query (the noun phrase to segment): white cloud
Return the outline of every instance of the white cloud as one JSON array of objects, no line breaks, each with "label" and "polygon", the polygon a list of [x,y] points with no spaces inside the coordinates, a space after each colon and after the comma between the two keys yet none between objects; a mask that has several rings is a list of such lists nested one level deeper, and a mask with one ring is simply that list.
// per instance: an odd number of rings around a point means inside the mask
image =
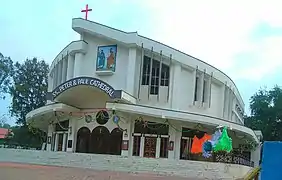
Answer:
[{"label": "white cloud", "polygon": [[[141,6],[145,7],[151,15],[155,25],[152,28],[155,38],[165,43],[175,47],[191,55],[199,58],[223,70],[232,76],[232,78],[239,78],[255,80],[259,80],[266,75],[277,68],[282,65],[282,53],[281,48],[282,42],[282,38],[267,38],[263,40],[254,42],[250,40],[250,34],[258,24],[264,22],[274,27],[282,27],[282,13],[281,8],[282,2],[278,1],[262,1],[260,2],[251,0],[247,1],[238,0],[233,3],[229,1],[217,0],[210,1],[168,0],[142,0]],[[243,62],[240,67],[236,66],[236,61],[235,56],[242,52],[254,53],[258,59],[246,59],[246,61],[253,61],[249,67],[245,67]]]}]

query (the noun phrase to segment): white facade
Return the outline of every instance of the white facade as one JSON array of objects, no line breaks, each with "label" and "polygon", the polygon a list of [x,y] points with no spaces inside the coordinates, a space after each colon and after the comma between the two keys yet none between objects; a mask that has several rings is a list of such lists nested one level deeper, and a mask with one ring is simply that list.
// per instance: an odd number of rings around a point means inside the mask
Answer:
[{"label": "white facade", "polygon": [[[121,118],[119,126],[123,130],[122,143],[128,143],[128,149],[121,150],[121,155],[128,156],[133,156],[135,136],[140,136],[139,156],[143,156],[146,137],[156,137],[155,158],[160,157],[160,149],[163,144],[162,139],[168,138],[166,143],[173,142],[173,148],[168,151],[168,158],[179,159],[182,134],[178,130],[185,128],[201,127],[204,132],[212,133],[218,125],[227,126],[230,130],[234,148],[245,143],[242,139],[258,143],[258,138],[252,130],[244,126],[243,116],[244,112],[244,103],[234,82],[224,73],[212,66],[198,59],[165,45],[134,33],[128,33],[93,22],[78,18],[73,20],[72,25],[73,29],[81,35],[81,40],[70,42],[57,56],[51,64],[48,85],[48,90],[54,98],[49,98],[47,105],[31,112],[27,116],[28,121],[38,127],[47,131],[52,143],[47,143],[47,150],[58,150],[58,142],[61,137],[63,144],[61,150],[76,152],[78,130],[83,127],[87,127],[92,132],[99,124],[94,120],[87,124],[84,117],[89,114],[94,119],[98,111],[102,109],[115,113]],[[167,134],[156,135],[135,133],[134,128],[135,120],[142,116],[145,121],[163,123],[168,121],[171,125]],[[98,47],[116,45],[115,63],[115,69],[97,70]],[[69,119],[67,130],[61,132],[54,130],[55,124]],[[118,127],[116,123],[109,121],[104,125],[109,132]]]}]

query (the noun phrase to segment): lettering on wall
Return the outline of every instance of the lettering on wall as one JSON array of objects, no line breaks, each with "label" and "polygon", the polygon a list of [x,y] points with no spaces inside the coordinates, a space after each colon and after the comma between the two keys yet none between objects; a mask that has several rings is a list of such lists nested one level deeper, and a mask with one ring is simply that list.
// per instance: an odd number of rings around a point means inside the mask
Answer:
[{"label": "lettering on wall", "polygon": [[94,87],[99,89],[107,94],[111,98],[115,98],[115,89],[111,86],[105,82],[102,81],[102,80],[90,77],[79,77],[67,81],[55,88],[52,92],[53,98],[55,98],[59,95],[66,90],[79,85],[85,85]]}]

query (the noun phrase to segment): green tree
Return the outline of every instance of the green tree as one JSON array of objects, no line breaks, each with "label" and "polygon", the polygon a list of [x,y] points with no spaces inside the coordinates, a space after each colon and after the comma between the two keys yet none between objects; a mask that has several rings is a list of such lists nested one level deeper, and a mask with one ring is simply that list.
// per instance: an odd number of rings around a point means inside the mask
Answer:
[{"label": "green tree", "polygon": [[264,140],[272,140],[276,141],[278,140],[282,140],[282,90],[280,87],[276,86],[275,87],[269,90],[263,89],[260,90],[251,97],[250,102],[251,115],[249,117],[245,117],[245,125],[255,130],[261,130],[263,134],[264,138]]},{"label": "green tree", "polygon": [[11,76],[13,73],[13,62],[10,57],[8,57],[2,56],[4,55],[0,53],[0,98],[3,99],[5,98],[5,94],[8,93],[9,87],[10,87],[12,83],[11,82]]},{"label": "green tree", "polygon": [[14,138],[11,140],[15,143],[22,144],[31,144],[32,146],[41,144],[44,138],[44,133],[38,129],[33,128],[27,126],[26,117],[25,119],[26,114],[33,110],[43,106],[46,104],[47,84],[49,67],[47,63],[43,60],[39,61],[36,57],[32,59],[27,59],[22,63],[17,62],[14,66],[14,70],[13,79],[14,85],[10,89],[10,94],[12,98],[12,104],[11,102],[10,112],[12,116],[16,117],[16,122],[19,126],[13,129],[14,134]]},{"label": "green tree", "polygon": [[27,113],[37,108],[44,106],[46,103],[47,86],[48,78],[49,65],[43,60],[40,61],[35,58],[32,59],[28,59],[22,63],[17,62],[15,65],[15,70],[13,76],[14,85],[10,89],[10,94],[12,97],[12,102],[10,110],[12,116],[17,117],[16,123],[20,125],[26,125],[26,121],[25,117]]}]

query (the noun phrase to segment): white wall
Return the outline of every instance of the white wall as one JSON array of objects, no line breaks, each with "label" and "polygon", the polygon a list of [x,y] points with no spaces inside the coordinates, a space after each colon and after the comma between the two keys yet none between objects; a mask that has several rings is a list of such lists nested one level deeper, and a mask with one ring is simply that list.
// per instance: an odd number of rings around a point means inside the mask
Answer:
[{"label": "white wall", "polygon": [[[137,49],[136,47],[127,47],[120,43],[96,37],[89,34],[83,34],[83,40],[87,43],[86,53],[77,53],[73,55],[68,55],[68,58],[64,58],[64,63],[58,62],[51,71],[53,72],[50,78],[49,91],[57,86],[64,80],[81,76],[86,76],[98,78],[108,83],[116,89],[121,89],[138,98],[140,69],[141,61],[141,49]],[[159,95],[148,95],[149,86],[141,85],[138,104],[140,104],[162,108],[170,108],[176,110],[191,112],[213,116],[238,123],[242,123],[234,113],[233,114],[235,104],[239,104],[243,110],[244,108],[239,103],[238,98],[234,95],[232,87],[226,87],[227,91],[225,91],[225,84],[216,79],[212,78],[211,85],[211,89],[207,88],[208,102],[203,103],[201,102],[203,82],[203,77],[211,77],[211,74],[205,74],[205,70],[199,67],[197,72],[201,74],[200,79],[200,86],[198,87],[199,95],[199,102],[194,102],[196,67],[189,67],[186,65],[180,64],[173,61],[170,68],[170,86],[161,86]],[[110,45],[114,45],[117,44],[116,72],[112,75],[102,76],[96,73],[96,63],[98,46]],[[164,57],[163,61],[165,64],[169,64],[169,59]],[[159,60],[158,53],[155,53],[154,58]],[[69,75],[71,72],[73,76]],[[169,100],[167,98],[169,94]]]}]

